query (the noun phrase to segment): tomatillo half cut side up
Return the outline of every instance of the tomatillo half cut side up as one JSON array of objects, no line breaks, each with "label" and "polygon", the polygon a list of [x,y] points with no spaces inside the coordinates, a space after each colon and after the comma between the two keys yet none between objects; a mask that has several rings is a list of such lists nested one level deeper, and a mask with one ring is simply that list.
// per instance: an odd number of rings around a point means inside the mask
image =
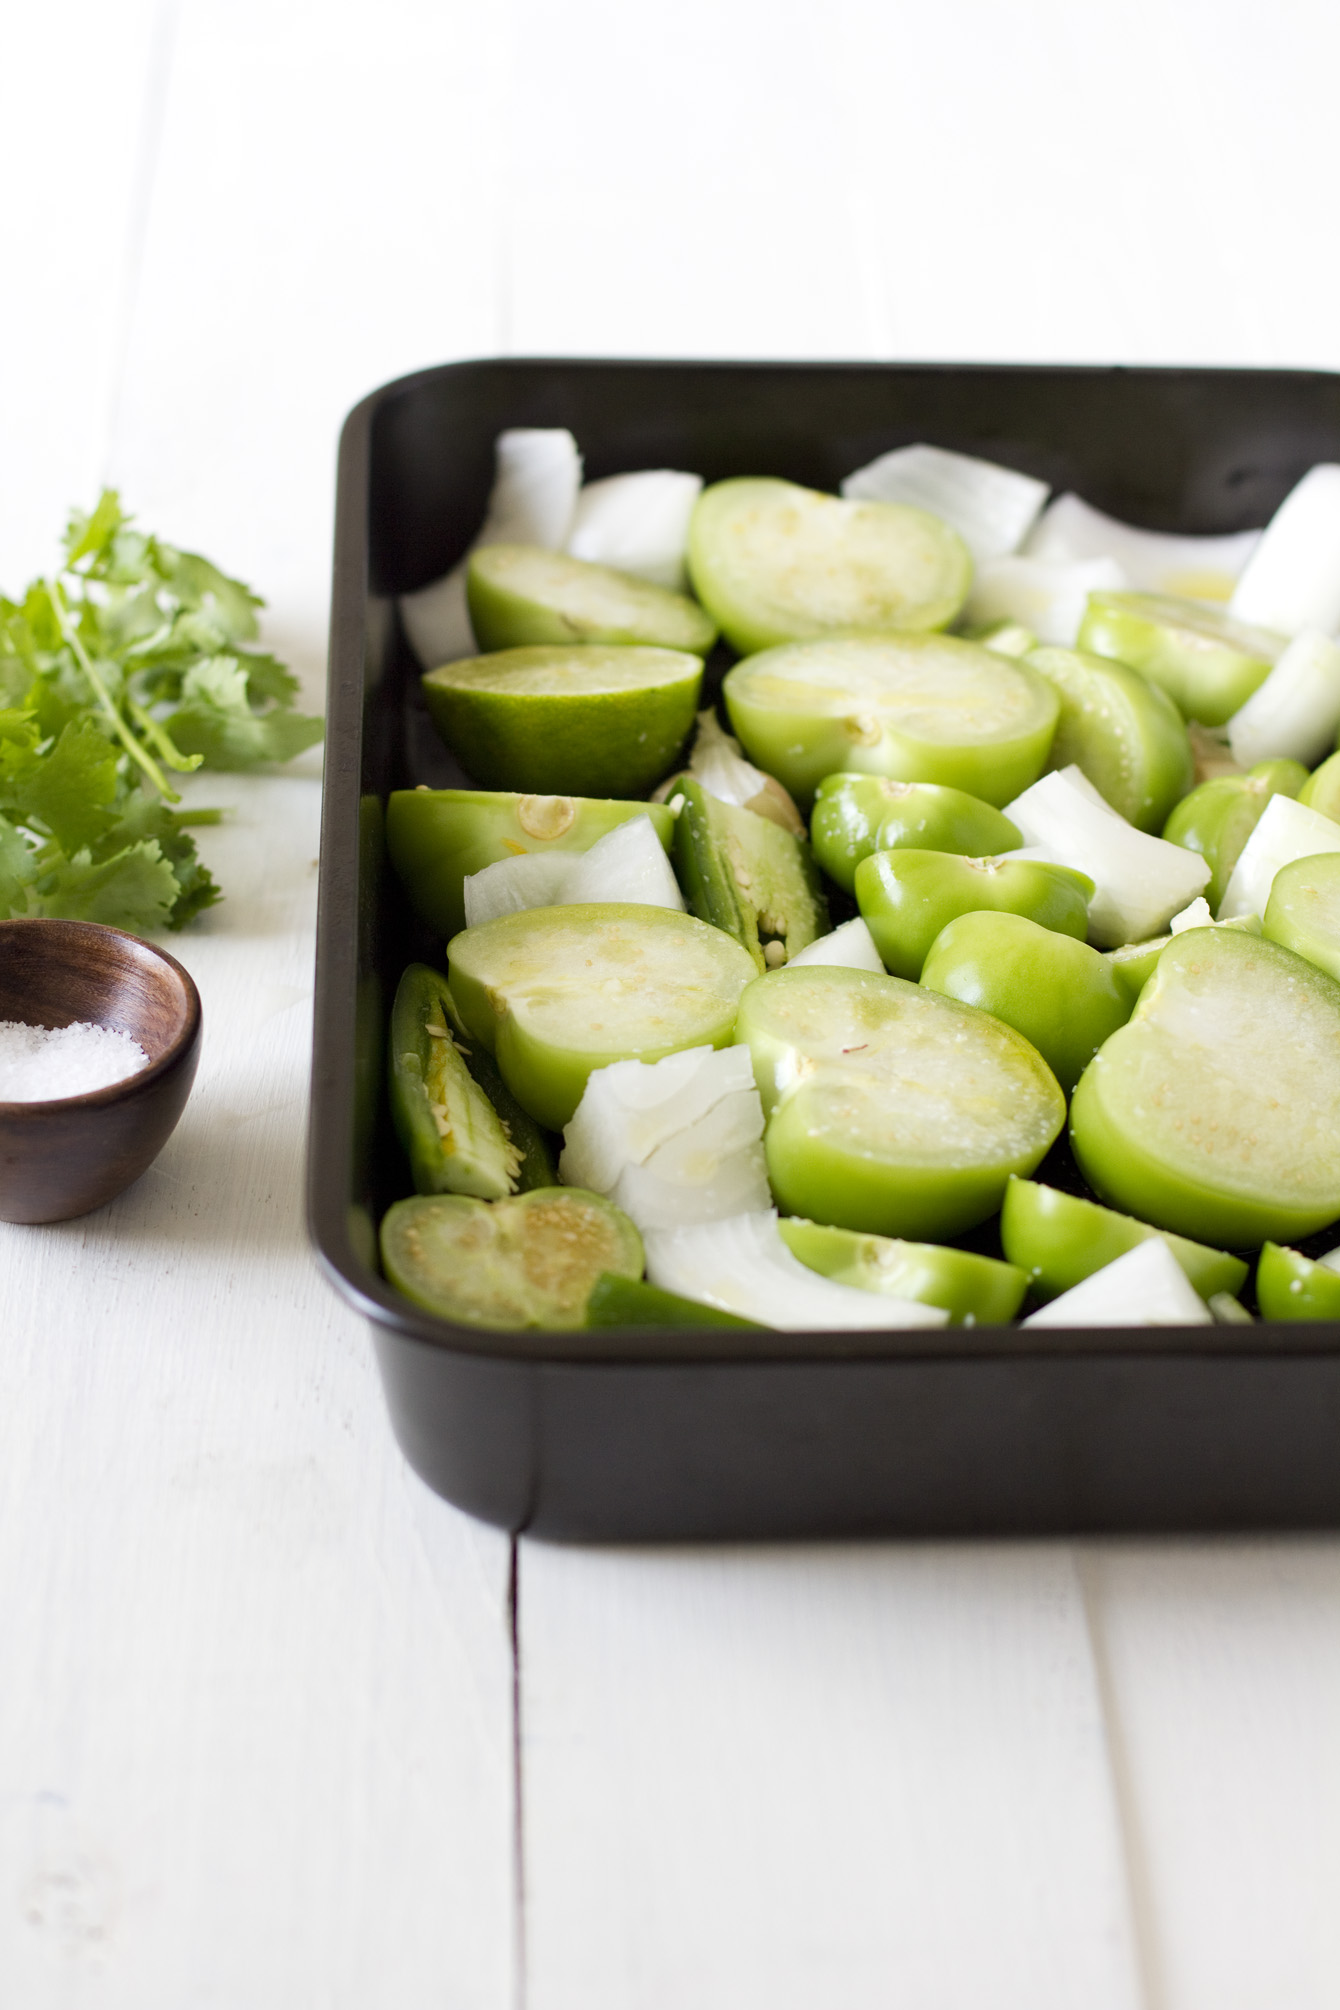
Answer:
[{"label": "tomatillo half cut side up", "polygon": [[634,796],[648,792],[674,765],[694,724],[704,667],[696,654],[661,648],[588,644],[521,647],[449,663],[428,672],[421,681],[433,725],[478,783],[489,789],[544,793],[567,791],[579,796]]},{"label": "tomatillo half cut side up", "polygon": [[1055,689],[1032,668],[969,642],[940,635],[848,636],[769,650],[731,668],[722,689],[734,730],[750,759],[777,777],[797,799],[808,804],[824,777],[842,770],[948,785],[998,808],[1021,794],[1040,775],[1047,760],[1061,707]]},{"label": "tomatillo half cut side up", "polygon": [[465,927],[464,878],[510,858],[535,853],[582,854],[612,830],[638,816],[649,816],[667,854],[673,842],[675,818],[665,805],[647,802],[471,790],[418,788],[391,792],[387,809],[386,834],[390,859],[418,916],[445,940]]},{"label": "tomatillo half cut side up", "polygon": [[1100,1198],[1168,1230],[1222,1247],[1246,1249],[1270,1239],[1302,1239],[1340,1215],[1340,984],[1291,952],[1260,937],[1224,928],[1196,928],[1176,937],[1163,951],[1128,1025],[1113,1035],[1084,1073],[1074,1093],[1071,1136],[1081,1170]]},{"label": "tomatillo half cut side up", "polygon": [[1109,805],[1139,829],[1157,835],[1173,807],[1193,786],[1195,759],[1186,725],[1176,706],[1164,691],[1125,665],[1076,650],[1050,647],[1033,650],[1025,661],[1056,690],[1062,708],[1049,759],[1053,768],[1076,764]]},{"label": "tomatillo half cut side up", "polygon": [[605,903],[534,909],[501,917],[457,934],[448,946],[450,994],[469,1033],[494,1053],[502,1076],[524,1109],[550,1129],[562,1129],[577,1108],[591,1070],[625,1058],[650,1062],[694,1046],[723,1047],[731,1042],[739,997],[757,969],[748,952],[721,930],[685,913],[633,904]]},{"label": "tomatillo half cut side up", "polygon": [[706,657],[716,638],[716,626],[693,599],[608,567],[535,546],[493,543],[472,552],[467,569],[467,593],[471,623],[480,647],[486,652],[539,644],[634,644],[661,647]]},{"label": "tomatillo half cut side up", "polygon": [[1063,1126],[1066,1101],[1051,1071],[1029,1042],[996,1019],[913,984],[847,968],[814,966],[785,969],[756,980],[741,997],[737,1035],[749,1045],[767,1121],[765,1150],[772,1189],[783,1209],[821,1223],[918,1240],[941,1241],[979,1223],[998,1208],[1009,1173],[1033,1171]]},{"label": "tomatillo half cut side up", "polygon": [[1078,637],[1078,648],[1126,664],[1166,691],[1185,717],[1213,727],[1227,722],[1262,683],[1285,646],[1285,637],[1235,620],[1226,613],[1196,600],[1135,592],[1101,591],[1091,593]]},{"label": "tomatillo half cut side up", "polygon": [[1087,932],[1092,883],[1082,872],[1041,861],[1004,858],[965,858],[947,853],[907,849],[875,852],[861,862],[854,877],[857,902],[887,969],[901,978],[917,980],[936,937],[957,917],[986,909],[1024,915],[1047,930],[1055,930],[1082,942]]},{"label": "tomatillo half cut side up", "polygon": [[931,783],[904,782],[880,776],[844,772],[827,776],[818,786],[811,820],[810,837],[814,855],[825,872],[848,893],[853,892],[857,864],[878,849],[915,848],[976,857],[1006,852],[1022,844],[1022,834],[998,809],[958,789]]},{"label": "tomatillo half cut side up", "polygon": [[1296,1250],[1267,1240],[1262,1249],[1256,1276],[1257,1301],[1262,1317],[1271,1320],[1340,1320],[1340,1274],[1326,1262],[1313,1262]]},{"label": "tomatillo half cut side up", "polygon": [[380,1237],[383,1264],[388,1280],[405,1296],[444,1320],[497,1329],[569,1329],[585,1326],[590,1293],[602,1275],[612,1273],[631,1279],[641,1278],[644,1258],[641,1239],[633,1223],[607,1200],[579,1189],[550,1187],[493,1203],[459,1196],[422,1196],[396,1202],[383,1218]]},{"label": "tomatillo half cut side up", "polygon": [[734,478],[708,486],[699,499],[689,526],[688,565],[694,591],[739,655],[840,630],[915,631],[943,628],[957,615],[966,600],[972,577],[972,559],[960,535],[939,518],[911,505],[845,500],[774,478]]},{"label": "tomatillo half cut side up", "polygon": [[1019,1267],[972,1252],[937,1244],[910,1242],[789,1217],[778,1222],[781,1236],[798,1260],[831,1280],[895,1298],[912,1299],[948,1310],[953,1325],[1006,1324],[1017,1314],[1027,1287],[1027,1277]]},{"label": "tomatillo half cut side up", "polygon": [[1190,1282],[1204,1299],[1222,1291],[1236,1296],[1245,1281],[1249,1266],[1236,1256],[1163,1231],[1085,1199],[1028,1179],[1014,1178],[1007,1187],[1000,1222],[1001,1243],[1010,1262],[1023,1268],[1036,1295],[1047,1300],[1077,1285],[1143,1241],[1161,1234]]},{"label": "tomatillo half cut side up", "polygon": [[1105,1040],[1129,1019],[1134,1002],[1102,954],[1071,935],[1060,933],[1017,913],[967,912],[949,923],[932,942],[919,980],[928,988],[985,1010],[1014,1028],[1038,1048],[1067,1095]]}]

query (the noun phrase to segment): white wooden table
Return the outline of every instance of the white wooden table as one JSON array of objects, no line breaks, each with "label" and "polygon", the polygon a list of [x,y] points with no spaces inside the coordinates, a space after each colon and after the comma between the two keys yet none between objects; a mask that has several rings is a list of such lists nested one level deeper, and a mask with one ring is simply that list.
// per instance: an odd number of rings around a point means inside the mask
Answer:
[{"label": "white wooden table", "polygon": [[[55,1229],[0,1229],[0,2005],[23,2010],[1103,2010],[1332,2010],[1340,1998],[1340,1542],[1308,1541],[833,1546],[600,1552],[510,1543],[452,1511],[409,1476],[390,1437],[365,1333],[315,1275],[300,1216],[320,765],[309,755],[282,778],[192,784],[236,813],[203,843],[229,899],[173,945],[201,984],[208,1030],[199,1087],[158,1167],[103,1213]],[[1191,0],[942,0],[934,11],[880,0],[568,0],[126,0],[7,11],[0,149],[0,582],[12,590],[48,561],[65,510],[113,479],[145,522],[252,579],[272,602],[267,634],[320,695],[335,437],[342,412],[372,385],[415,365],[492,352],[1340,363],[1333,131],[1340,16],[1321,4]]]}]

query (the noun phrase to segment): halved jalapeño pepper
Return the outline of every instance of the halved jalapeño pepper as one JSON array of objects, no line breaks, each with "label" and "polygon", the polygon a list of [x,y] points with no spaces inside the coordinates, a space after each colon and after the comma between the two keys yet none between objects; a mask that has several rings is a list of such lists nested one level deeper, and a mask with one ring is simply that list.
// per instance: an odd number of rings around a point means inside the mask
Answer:
[{"label": "halved jalape\u00f1o pepper", "polygon": [[806,841],[749,809],[719,800],[686,774],[677,785],[683,800],[676,830],[674,861],[690,912],[726,931],[749,952],[759,970],[777,966],[828,931],[828,914],[812,856]]},{"label": "halved jalape\u00f1o pepper", "polygon": [[423,964],[412,964],[401,977],[391,1015],[389,1058],[389,1096],[394,1125],[410,1164],[417,1193],[456,1193],[488,1200],[555,1183],[554,1164],[544,1133],[510,1093],[488,1054],[468,1038],[453,1005],[445,975]]}]

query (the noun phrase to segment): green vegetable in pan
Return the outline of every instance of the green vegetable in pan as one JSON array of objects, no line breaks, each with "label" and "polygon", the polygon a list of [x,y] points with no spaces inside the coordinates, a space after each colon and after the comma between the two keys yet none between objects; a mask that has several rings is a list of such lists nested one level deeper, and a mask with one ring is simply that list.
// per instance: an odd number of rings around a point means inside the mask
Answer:
[{"label": "green vegetable in pan", "polygon": [[457,1195],[418,1196],[395,1203],[383,1219],[380,1238],[383,1264],[390,1283],[414,1302],[450,1321],[485,1327],[562,1329],[584,1326],[592,1288],[606,1272],[637,1280],[644,1269],[641,1239],[631,1221],[604,1198],[579,1189],[550,1187],[491,1202]]},{"label": "green vegetable in pan", "polygon": [[487,1053],[467,1038],[453,1006],[446,977],[427,966],[414,963],[402,975],[391,1014],[389,1050],[389,1092],[392,1117],[419,1193],[453,1192],[491,1199],[556,1182],[552,1155],[542,1131],[513,1098]]}]

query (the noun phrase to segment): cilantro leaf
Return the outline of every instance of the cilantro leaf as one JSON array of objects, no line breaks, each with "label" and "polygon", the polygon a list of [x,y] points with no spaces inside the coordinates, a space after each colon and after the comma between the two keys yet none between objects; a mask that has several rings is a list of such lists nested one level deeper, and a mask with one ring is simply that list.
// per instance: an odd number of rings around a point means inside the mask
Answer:
[{"label": "cilantro leaf", "polygon": [[177,879],[155,840],[144,840],[122,849],[105,860],[95,861],[85,849],[68,859],[63,857],[41,868],[26,891],[27,914],[102,922],[140,932],[169,927],[179,891]]},{"label": "cilantro leaf", "polygon": [[17,911],[22,912],[24,891],[35,872],[34,854],[20,832],[6,818],[0,817],[0,916],[6,917]]},{"label": "cilantro leaf", "polygon": [[262,762],[284,762],[321,738],[323,722],[281,709],[258,715],[250,706],[246,660],[232,655],[216,655],[193,666],[183,678],[181,707],[164,722],[175,744],[186,754],[201,753],[207,765],[217,769],[241,769]]},{"label": "cilantro leaf", "polygon": [[174,814],[173,772],[204,762],[228,770],[288,760],[321,737],[322,723],[292,711],[299,683],[278,659],[254,646],[260,597],[200,555],[180,550],[138,529],[113,490],[106,490],[90,514],[71,513],[58,573],[32,583],[20,601],[0,597],[0,914],[67,914],[139,928],[179,927],[222,896],[185,825],[217,820],[218,811]]},{"label": "cilantro leaf", "polygon": [[85,718],[80,723],[66,725],[49,753],[11,739],[0,745],[0,806],[26,824],[35,824],[71,853],[104,834],[111,820],[107,812],[117,793],[117,751],[93,722]]},{"label": "cilantro leaf", "polygon": [[[219,887],[198,856],[193,838],[183,827],[184,819],[142,791],[127,797],[117,821],[91,849],[95,863],[106,859],[138,841],[153,839],[174,874],[176,890],[167,926],[175,930],[222,898]],[[209,817],[219,813],[204,812]]]}]

